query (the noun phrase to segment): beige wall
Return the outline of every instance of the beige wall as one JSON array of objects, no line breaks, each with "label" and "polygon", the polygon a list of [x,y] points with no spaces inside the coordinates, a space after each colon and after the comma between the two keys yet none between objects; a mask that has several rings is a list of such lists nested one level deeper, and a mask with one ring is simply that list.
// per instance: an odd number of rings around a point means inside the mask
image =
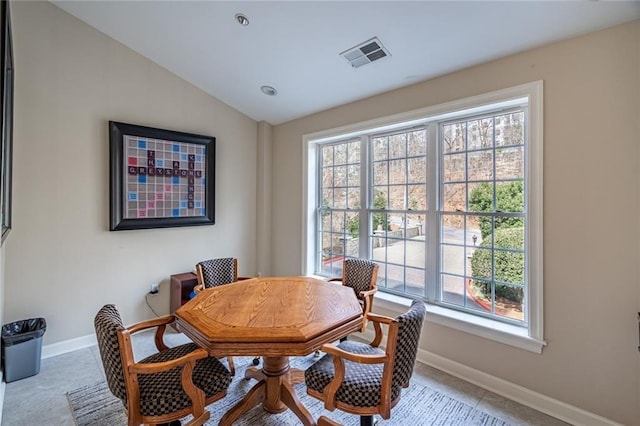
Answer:
[{"label": "beige wall", "polygon": [[[127,324],[154,316],[143,300],[152,283],[161,282],[160,295],[155,296],[156,308],[161,314],[168,312],[168,279],[171,274],[192,270],[196,262],[209,257],[238,256],[241,275],[255,274],[257,123],[46,2],[12,2],[12,9],[16,78],[15,101],[13,229],[4,247],[6,257],[4,322],[35,316],[45,317],[49,325],[44,340],[45,345],[93,333],[93,316],[104,303],[117,303]],[[109,181],[108,120],[216,136],[217,142],[216,197],[216,224],[212,226],[109,232]]]},{"label": "beige wall", "polygon": [[[272,274],[300,274],[302,167],[301,135],[539,80],[545,81],[545,337],[549,344],[540,356],[429,323],[421,345],[431,352],[625,424],[640,424],[640,360],[635,316],[640,307],[639,267],[640,251],[639,203],[640,195],[638,136],[640,128],[640,21],[510,57],[331,110],[273,128],[272,136],[259,138],[256,123],[48,3],[14,2],[12,6],[16,74],[13,230],[2,248],[4,263],[0,281],[3,323],[38,315],[48,319],[45,345],[93,333],[92,317],[103,303],[116,302],[128,324],[152,316],[143,299],[152,282],[162,282],[159,309],[167,311],[168,275],[190,269],[202,256],[239,256],[241,275],[256,274],[256,202],[271,206]],[[216,226],[108,232],[108,119],[217,136]],[[256,190],[257,139],[273,143],[273,197],[267,202]]]},{"label": "beige wall", "polygon": [[640,362],[636,313],[640,309],[639,260],[639,205],[640,29],[640,20],[635,22],[509,57],[330,110],[275,127],[273,135],[273,271],[277,274],[300,274],[302,186],[302,135],[488,92],[538,80],[544,80],[544,304],[545,338],[549,344],[540,356],[431,323],[427,324],[421,345],[428,351],[627,425],[640,424]]}]

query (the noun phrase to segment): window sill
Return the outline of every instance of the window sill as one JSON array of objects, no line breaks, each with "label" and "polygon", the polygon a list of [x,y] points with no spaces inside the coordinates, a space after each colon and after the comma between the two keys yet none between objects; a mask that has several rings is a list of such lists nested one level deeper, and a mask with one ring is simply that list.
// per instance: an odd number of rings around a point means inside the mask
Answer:
[{"label": "window sill", "polygon": [[[519,327],[465,313],[427,303],[427,321],[484,338],[531,352],[541,354],[546,342],[529,336],[527,328]],[[406,310],[411,303],[411,299],[377,291],[374,305],[400,313]]]}]

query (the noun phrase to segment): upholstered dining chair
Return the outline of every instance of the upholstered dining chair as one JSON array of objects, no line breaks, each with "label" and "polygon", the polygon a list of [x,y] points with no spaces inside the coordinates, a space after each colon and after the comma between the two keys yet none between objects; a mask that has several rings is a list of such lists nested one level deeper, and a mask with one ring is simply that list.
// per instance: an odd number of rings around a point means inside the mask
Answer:
[{"label": "upholstered dining chair", "polygon": [[[166,326],[176,319],[171,315],[142,322],[125,328],[115,305],[109,304],[102,307],[95,317],[94,324],[100,353],[109,389],[123,404],[128,417],[128,425],[155,424],[172,422],[191,414],[194,418],[187,424],[191,426],[202,425],[209,419],[210,413],[204,407],[224,397],[232,378],[226,367],[216,357],[209,357],[205,350],[192,343],[169,348],[163,341],[163,336]],[[131,334],[156,326],[155,342],[158,352],[135,363],[131,340]]]},{"label": "upholstered dining chair", "polygon": [[[194,293],[196,294],[205,289],[219,286],[247,279],[250,277],[238,277],[238,263],[237,258],[217,258],[201,261],[196,264],[196,268],[197,284],[194,288]],[[227,359],[231,375],[235,375],[235,365],[232,357],[230,355]],[[254,357],[253,364],[258,366],[260,357]]]},{"label": "upholstered dining chair", "polygon": [[367,314],[371,312],[373,304],[373,297],[377,290],[377,284],[378,264],[365,259],[349,258],[343,261],[342,277],[331,278],[327,281],[340,281],[345,286],[351,287],[355,292],[359,302],[363,310],[363,322],[361,332],[366,331],[367,321]]},{"label": "upholstered dining chair", "polygon": [[[337,344],[326,344],[321,348],[326,354],[305,371],[305,381],[308,394],[324,402],[324,407],[331,411],[338,409],[361,416],[360,425],[372,425],[374,415],[379,415],[384,419],[390,419],[392,409],[400,400],[402,387],[407,388],[413,372],[422,327],[426,312],[426,305],[420,301],[414,301],[408,311],[394,319],[374,314],[368,314],[369,320],[373,323],[376,334],[374,340],[369,344],[352,341],[344,341]],[[322,415],[318,420],[318,426],[336,426],[340,424]],[[378,348],[383,338],[382,323],[388,327],[386,346],[385,350]]]},{"label": "upholstered dining chair", "polygon": [[[351,287],[354,291],[363,311],[363,320],[360,332],[365,332],[367,324],[367,314],[371,312],[373,304],[373,299],[374,295],[377,291],[377,275],[379,267],[376,263],[364,259],[348,258],[343,261],[342,277],[329,278],[328,282],[340,282],[345,286]],[[320,351],[315,351],[315,357],[320,357]],[[342,341],[348,340],[345,336]]]},{"label": "upholstered dining chair", "polygon": [[219,258],[215,259],[204,260],[196,264],[196,268],[197,284],[193,291],[199,292],[204,289],[218,286],[238,281],[238,265],[237,258]]}]

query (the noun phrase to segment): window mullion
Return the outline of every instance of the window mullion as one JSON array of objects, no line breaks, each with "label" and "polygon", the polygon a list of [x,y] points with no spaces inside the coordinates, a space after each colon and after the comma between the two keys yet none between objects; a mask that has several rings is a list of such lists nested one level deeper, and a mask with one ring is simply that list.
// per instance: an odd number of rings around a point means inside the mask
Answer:
[{"label": "window mullion", "polygon": [[439,300],[440,288],[438,275],[439,269],[439,233],[439,205],[440,193],[438,181],[439,165],[438,132],[438,125],[434,123],[428,125],[426,129],[427,135],[427,211],[425,223],[425,237],[426,245],[425,250],[426,280],[426,285],[425,290],[427,299],[433,301]]},{"label": "window mullion", "polygon": [[368,211],[371,197],[371,192],[369,188],[373,186],[372,184],[371,161],[369,137],[363,134],[360,138],[360,195],[359,224],[359,256],[363,258],[369,258],[371,254],[371,250],[369,240],[369,231],[371,227]]}]

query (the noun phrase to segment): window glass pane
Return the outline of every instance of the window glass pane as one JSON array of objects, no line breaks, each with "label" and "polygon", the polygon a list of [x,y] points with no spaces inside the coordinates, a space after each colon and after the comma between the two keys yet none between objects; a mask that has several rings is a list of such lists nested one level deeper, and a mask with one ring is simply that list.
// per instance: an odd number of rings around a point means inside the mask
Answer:
[{"label": "window glass pane", "polygon": [[388,157],[388,137],[377,137],[373,139],[373,160],[375,161],[382,160],[386,160]]},{"label": "window glass pane", "polygon": [[344,234],[345,224],[345,220],[344,211],[332,211],[332,232],[341,234],[339,236],[340,238]]},{"label": "window glass pane", "polygon": [[493,145],[493,118],[483,118],[485,119],[472,120],[468,122],[468,150],[472,150],[486,148],[491,148]]},{"label": "window glass pane", "polygon": [[494,187],[493,183],[485,182],[480,183],[475,183],[469,184],[469,211],[474,212],[494,212],[494,207],[493,201],[494,199]]},{"label": "window glass pane", "polygon": [[425,289],[425,280],[426,274],[424,269],[419,269],[406,267],[405,271],[406,293],[413,294],[419,296],[424,296],[426,292]]},{"label": "window glass pane", "polygon": [[449,245],[441,245],[441,268],[442,272],[460,275],[464,275],[465,273],[464,267],[465,261],[465,251],[464,247]]},{"label": "window glass pane", "polygon": [[[481,231],[477,234],[477,240],[476,247],[483,247],[488,248],[492,247],[493,243],[493,233],[489,232],[488,235]],[[492,228],[492,218],[485,218],[488,219],[484,222],[481,222],[480,225],[482,226],[486,225],[490,231]]]},{"label": "window glass pane", "polygon": [[522,181],[515,181],[511,182],[496,183],[496,194],[497,210],[503,212],[524,212],[524,186]]},{"label": "window glass pane", "polygon": [[348,157],[347,159],[348,163],[352,164],[356,163],[360,163],[360,141],[356,141],[348,144]]},{"label": "window glass pane", "polygon": [[375,186],[374,189],[373,205],[373,209],[386,209],[388,200],[388,187],[380,186]]},{"label": "window glass pane", "polygon": [[408,197],[408,208],[411,210],[427,210],[427,192],[426,185],[422,184],[422,185],[407,185]]},{"label": "window glass pane", "polygon": [[372,230],[375,234],[377,231],[381,232],[383,237],[385,237],[385,232],[389,230],[389,221],[388,217],[386,213],[372,213]]},{"label": "window glass pane", "polygon": [[322,261],[320,267],[320,272],[328,276],[333,276],[333,273],[331,268],[332,264],[330,262],[326,262]]},{"label": "window glass pane", "polygon": [[386,277],[387,288],[403,292],[405,287],[404,285],[405,281],[404,267],[400,265],[388,263],[386,270]]},{"label": "window glass pane", "polygon": [[347,197],[346,198],[347,193],[346,189],[343,188],[339,188],[334,191],[334,203],[333,207],[336,208],[343,209],[347,207],[346,201]]},{"label": "window glass pane", "polygon": [[[495,250],[494,266],[495,270],[495,279],[505,283],[524,284],[524,256],[522,252],[516,252],[501,250]],[[499,238],[496,235],[496,240]]]},{"label": "window glass pane", "polygon": [[476,248],[471,259],[470,265],[471,267],[471,276],[478,278],[492,279],[492,269],[493,265],[492,260],[493,260],[492,253],[492,249]]},{"label": "window glass pane", "polygon": [[330,212],[326,211],[325,211],[321,213],[321,222],[322,230],[325,231],[330,231],[331,229],[331,221],[332,217]]},{"label": "window glass pane", "polygon": [[358,257],[359,244],[358,240],[359,234],[359,214],[356,212],[346,212],[346,234],[343,238],[344,240],[344,254],[347,256]]},{"label": "window glass pane", "polygon": [[444,211],[466,211],[466,184],[444,184]]},{"label": "window glass pane", "polygon": [[[492,297],[491,282],[486,282],[481,285],[480,281],[475,281],[468,279],[465,282],[467,293],[466,305],[465,308],[485,314],[494,314],[494,306]],[[481,291],[481,286],[486,284],[486,292]]]},{"label": "window glass pane", "polygon": [[500,227],[497,227],[494,231],[495,247],[500,248],[516,250],[524,250],[524,227],[511,227],[513,226],[517,226],[516,219],[522,224],[522,218],[496,218],[496,223],[498,223],[500,219],[508,219],[515,220],[512,222],[504,222],[500,223]]},{"label": "window glass pane", "polygon": [[496,285],[496,294],[495,311],[497,315],[522,321],[524,319],[523,310],[523,304],[524,292],[522,287],[503,285]]},{"label": "window glass pane", "polygon": [[459,244],[463,242],[464,234],[464,216],[460,215],[442,215],[441,220],[440,237],[442,242],[447,243]]},{"label": "window glass pane", "polygon": [[407,238],[411,238],[419,240],[424,242],[424,229],[425,225],[424,220],[424,216],[419,214],[408,214],[406,216],[407,226]]},{"label": "window glass pane", "polygon": [[426,155],[426,130],[421,130],[408,133],[408,139],[407,156],[422,156]]},{"label": "window glass pane", "polygon": [[360,168],[359,164],[355,164],[357,165],[349,165],[347,168],[348,173],[347,184],[352,187],[358,187],[359,190],[360,182]]},{"label": "window glass pane", "polygon": [[391,231],[390,234],[391,234],[387,240],[387,245],[386,249],[387,253],[387,262],[399,264],[404,264],[405,260],[405,243],[404,239],[390,238],[395,235],[400,235],[403,233],[400,231]]},{"label": "window glass pane", "polygon": [[401,210],[405,209],[405,191],[406,187],[404,186],[394,185],[389,188],[390,199],[389,200],[389,208],[393,210]]},{"label": "window glass pane", "polygon": [[407,266],[414,266],[422,268],[425,268],[424,249],[424,236],[422,232],[421,226],[415,226],[407,229],[407,233],[410,237],[407,241]]},{"label": "window glass pane", "polygon": [[464,181],[466,177],[465,162],[466,154],[462,153],[462,154],[445,155],[444,159],[443,182],[457,182]]},{"label": "window glass pane", "polygon": [[406,257],[407,255],[406,264],[407,266],[411,266],[423,268],[425,267],[425,253],[424,236],[421,235],[413,237],[413,239],[406,242]]},{"label": "window glass pane", "polygon": [[389,137],[389,150],[390,158],[402,158],[406,157],[406,133],[399,134],[393,135]]},{"label": "window glass pane", "polygon": [[334,186],[333,181],[334,171],[333,167],[327,167],[322,169],[322,186],[325,188]]},{"label": "window glass pane", "polygon": [[422,183],[426,182],[426,157],[419,157],[415,158],[408,159],[408,183]]},{"label": "window glass pane", "polygon": [[[386,263],[386,238],[383,231],[374,231],[374,235],[379,235],[372,238],[372,253],[371,260],[378,262],[380,267],[380,263]],[[381,271],[379,269],[379,277],[385,275],[381,275]]]},{"label": "window glass pane", "polygon": [[[473,215],[466,215],[466,244],[472,247],[481,246],[484,244],[486,244],[485,239],[482,238],[482,234],[480,228],[480,221],[481,217]],[[469,256],[473,253],[471,252],[467,255]],[[492,246],[489,242],[488,247]]]},{"label": "window glass pane", "polygon": [[324,166],[328,166],[333,165],[333,145],[326,145],[321,148],[322,164]]},{"label": "window glass pane", "polygon": [[443,143],[442,145],[444,154],[462,151],[465,149],[466,123],[462,122],[460,123],[455,123],[442,126],[443,135],[442,138]]},{"label": "window glass pane", "polygon": [[347,170],[346,166],[338,166],[334,168],[334,180],[333,185],[337,187],[338,186],[346,186]]},{"label": "window glass pane", "polygon": [[502,148],[496,149],[496,179],[521,179],[524,175],[524,147],[520,146],[519,147],[509,148]]},{"label": "window glass pane", "polygon": [[388,219],[389,230],[392,231],[400,230],[400,233],[389,234],[389,238],[404,236],[402,233],[404,228],[404,220],[405,216],[401,213],[391,213],[387,215]]},{"label": "window glass pane", "polygon": [[355,209],[356,209],[361,207],[360,200],[360,192],[359,188],[349,188],[348,191],[347,202],[348,200],[348,208]]},{"label": "window glass pane", "polygon": [[406,183],[406,164],[407,166],[406,160],[402,159],[403,160],[395,160],[389,161],[389,182],[393,184],[402,184]]},{"label": "window glass pane", "polygon": [[388,182],[388,162],[376,162],[373,166],[373,177],[374,185],[386,185]]},{"label": "window glass pane", "polygon": [[334,146],[334,163],[337,165],[341,165],[346,163],[347,155],[346,157],[347,148],[347,144],[339,144]]},{"label": "window glass pane", "polygon": [[466,293],[465,288],[465,281],[463,277],[459,277],[443,274],[441,276],[441,297],[444,302],[460,306],[465,306],[465,297]]},{"label": "window glass pane", "polygon": [[331,188],[326,188],[328,189],[323,189],[322,194],[322,207],[325,208],[329,207],[333,207],[333,189]]},{"label": "window glass pane", "polygon": [[522,144],[524,143],[524,112],[516,112],[510,114],[500,115],[495,118],[496,134],[496,146],[500,146]]},{"label": "window glass pane", "polygon": [[493,177],[493,150],[484,150],[482,151],[472,152],[468,153],[468,180],[474,181],[491,180]]}]

